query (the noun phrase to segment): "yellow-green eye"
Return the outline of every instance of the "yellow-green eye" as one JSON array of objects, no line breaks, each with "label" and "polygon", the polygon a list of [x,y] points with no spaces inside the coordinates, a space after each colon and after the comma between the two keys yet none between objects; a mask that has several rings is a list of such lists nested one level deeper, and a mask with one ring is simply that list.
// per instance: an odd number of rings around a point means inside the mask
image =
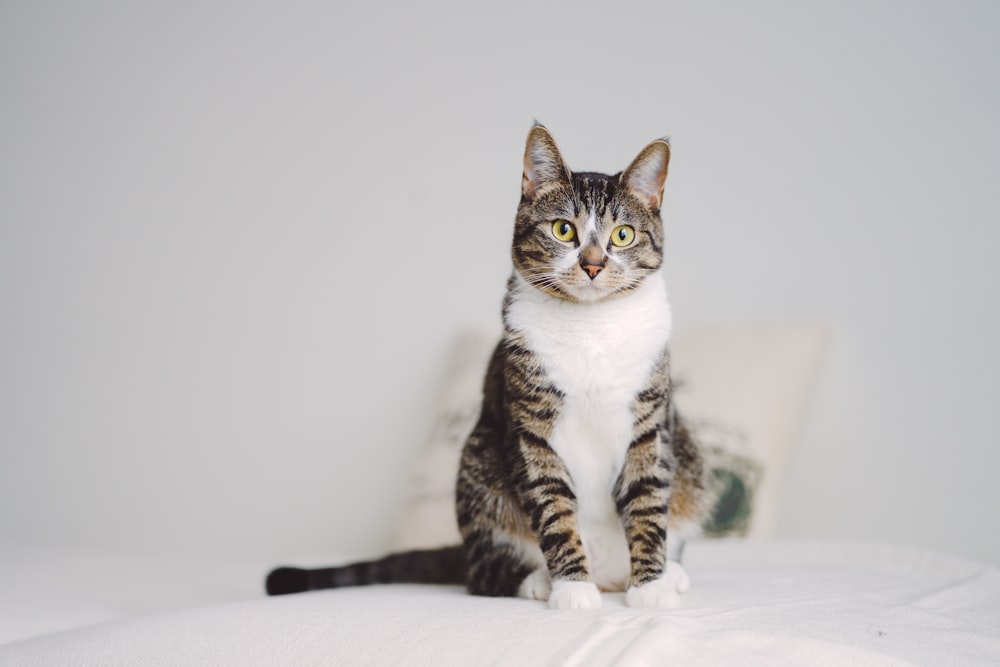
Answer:
[{"label": "yellow-green eye", "polygon": [[613,245],[620,247],[625,247],[631,245],[635,238],[635,233],[633,227],[626,225],[621,225],[614,229],[611,235],[611,241]]},{"label": "yellow-green eye", "polygon": [[552,226],[552,233],[558,240],[566,242],[572,241],[576,235],[576,230],[573,224],[565,220],[556,220]]}]

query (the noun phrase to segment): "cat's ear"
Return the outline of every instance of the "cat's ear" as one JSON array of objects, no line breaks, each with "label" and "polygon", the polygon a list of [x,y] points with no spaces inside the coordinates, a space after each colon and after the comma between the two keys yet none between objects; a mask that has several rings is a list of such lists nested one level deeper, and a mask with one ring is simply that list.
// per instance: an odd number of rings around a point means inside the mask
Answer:
[{"label": "cat's ear", "polygon": [[546,185],[557,182],[570,183],[570,173],[564,161],[552,136],[544,126],[537,124],[531,128],[527,138],[524,157],[524,167],[522,181],[522,194],[531,200]]},{"label": "cat's ear", "polygon": [[667,174],[670,152],[669,142],[665,139],[653,141],[645,147],[626,170],[622,174],[619,181],[652,210],[657,211],[661,208],[663,190]]}]

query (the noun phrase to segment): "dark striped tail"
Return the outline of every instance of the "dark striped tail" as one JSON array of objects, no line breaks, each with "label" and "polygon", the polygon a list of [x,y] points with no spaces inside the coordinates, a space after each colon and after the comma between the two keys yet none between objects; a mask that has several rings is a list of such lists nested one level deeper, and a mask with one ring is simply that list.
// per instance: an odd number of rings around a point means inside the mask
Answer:
[{"label": "dark striped tail", "polygon": [[465,584],[465,568],[462,546],[455,546],[439,549],[404,552],[390,555],[374,561],[359,562],[343,566],[309,569],[290,567],[279,567],[270,572],[267,577],[265,587],[268,595],[280,595],[321,589],[387,583]]}]

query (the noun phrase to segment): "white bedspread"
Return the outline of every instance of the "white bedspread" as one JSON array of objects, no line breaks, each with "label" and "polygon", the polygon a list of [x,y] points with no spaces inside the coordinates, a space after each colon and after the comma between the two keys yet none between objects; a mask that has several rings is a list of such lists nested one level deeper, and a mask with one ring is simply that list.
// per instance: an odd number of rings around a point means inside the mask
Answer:
[{"label": "white bedspread", "polygon": [[560,613],[528,600],[473,598],[457,587],[381,586],[228,602],[179,611],[142,615],[0,645],[0,665],[480,665],[906,665],[1000,664],[1000,574],[992,567],[899,547],[808,543],[761,543],[728,541],[692,543],[684,559],[694,584],[678,610],[636,610],[625,607],[623,594],[605,595],[603,609]]}]

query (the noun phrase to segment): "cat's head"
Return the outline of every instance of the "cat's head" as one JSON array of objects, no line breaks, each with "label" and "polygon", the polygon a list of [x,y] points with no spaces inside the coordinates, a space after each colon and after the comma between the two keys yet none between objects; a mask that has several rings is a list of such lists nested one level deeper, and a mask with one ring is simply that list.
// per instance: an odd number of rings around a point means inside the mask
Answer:
[{"label": "cat's head", "polygon": [[515,270],[534,287],[554,297],[577,302],[599,301],[630,291],[659,269],[663,260],[663,230],[659,213],[670,153],[667,140],[657,140],[647,145],[623,172],[613,175],[584,172],[574,173],[568,169],[550,133],[542,125],[535,125],[529,133],[526,144],[521,199],[516,216],[512,253]]}]

